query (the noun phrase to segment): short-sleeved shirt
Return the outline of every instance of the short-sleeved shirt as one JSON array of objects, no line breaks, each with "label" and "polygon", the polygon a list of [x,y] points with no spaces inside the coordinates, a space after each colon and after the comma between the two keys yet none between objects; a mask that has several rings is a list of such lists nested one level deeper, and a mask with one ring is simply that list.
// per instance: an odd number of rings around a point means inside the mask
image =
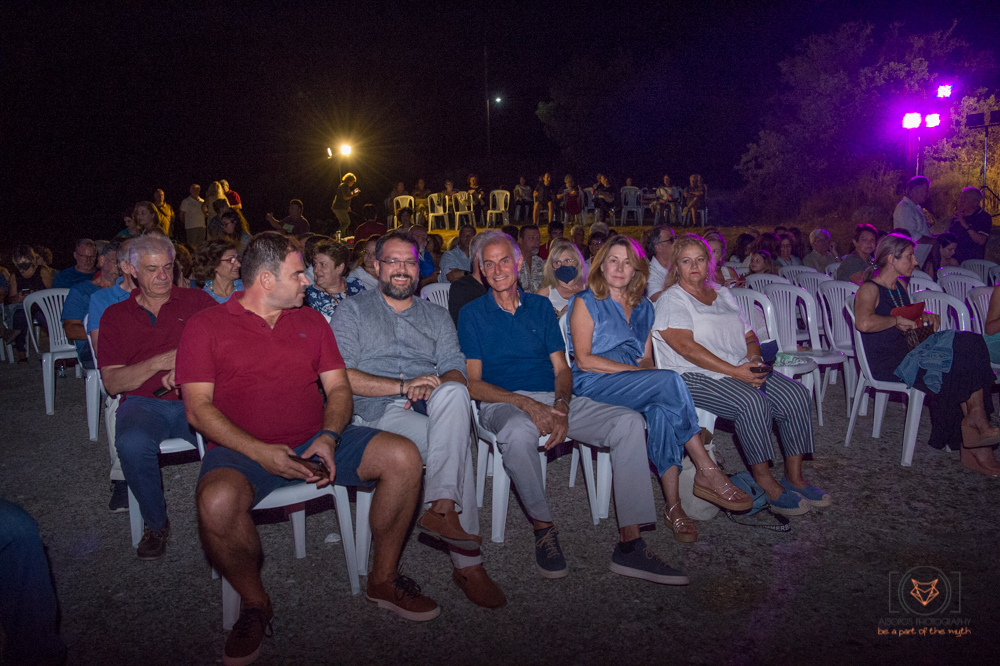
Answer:
[{"label": "short-sleeved shirt", "polygon": [[278,222],[280,227],[290,235],[298,235],[307,233],[311,230],[308,222],[305,217],[300,217],[296,220],[291,216],[287,216]]},{"label": "short-sleeved shirt", "polygon": [[[91,296],[103,288],[90,281],[76,283],[71,287],[64,303],[61,318],[65,320],[76,320],[82,322],[84,318],[88,316]],[[73,340],[80,358],[85,364],[90,362],[92,358],[87,340]]]},{"label": "short-sleeved shirt", "polygon": [[234,190],[230,189],[229,191],[225,193],[226,198],[230,206],[242,206],[240,195]]},{"label": "short-sleeved shirt", "polygon": [[553,203],[556,201],[555,194],[555,188],[552,186],[539,183],[535,189],[535,195],[537,196],[537,200],[540,205],[546,205],[551,202]]},{"label": "short-sleeved shirt", "polygon": [[296,447],[310,439],[323,427],[324,398],[317,382],[322,373],[345,368],[344,363],[329,325],[319,313],[307,307],[282,310],[273,328],[258,315],[244,308],[239,299],[233,298],[222,305],[205,310],[192,317],[181,338],[177,354],[176,383],[214,383],[213,403],[232,423],[265,443]]},{"label": "short-sleeved shirt", "polygon": [[309,307],[320,312],[328,317],[332,317],[339,303],[348,297],[353,296],[365,291],[365,286],[359,279],[348,276],[345,280],[345,291],[335,294],[330,294],[315,285],[308,286],[306,293],[306,302]]},{"label": "short-sleeved shirt", "polygon": [[204,228],[206,222],[205,215],[202,209],[202,205],[205,201],[200,197],[197,198],[189,196],[182,201],[179,207],[180,211],[184,213],[184,223],[186,229],[199,228]]},{"label": "short-sleeved shirt", "polygon": [[649,276],[647,283],[645,294],[648,299],[657,293],[663,291],[665,282],[667,276],[668,270],[659,263],[658,259],[654,256],[648,261],[649,271]]},{"label": "short-sleeved shirt", "polygon": [[660,367],[683,374],[688,372],[706,375],[715,379],[722,379],[725,375],[707,370],[688,361],[662,340],[658,332],[669,328],[693,331],[694,340],[716,356],[733,365],[740,365],[746,362],[747,347],[745,335],[753,329],[749,320],[728,288],[722,287],[717,290],[715,301],[710,305],[705,305],[687,292],[678,284],[664,291],[655,304],[656,315],[653,326],[653,337],[659,353]]},{"label": "short-sleeved shirt", "polygon": [[471,271],[471,257],[464,252],[461,248],[456,247],[443,253],[440,260],[440,274],[437,282],[448,282],[448,273],[453,270]]},{"label": "short-sleeved shirt", "polygon": [[69,288],[78,283],[92,280],[95,276],[97,272],[85,273],[79,271],[73,266],[58,272],[53,279],[52,288]]},{"label": "short-sleeved shirt", "polygon": [[356,186],[356,183],[350,186],[345,183],[341,183],[338,187],[336,196],[331,207],[334,210],[347,210],[350,208],[351,200],[354,198],[349,196]]},{"label": "short-sleeved shirt", "polygon": [[[156,318],[136,301],[141,290],[134,290],[126,300],[108,307],[101,318],[100,339],[98,347],[98,367],[134,365],[157,355],[177,348],[183,331],[188,321],[194,314],[217,305],[213,299],[200,290],[173,288],[168,301],[162,305]],[[136,390],[125,392],[123,396],[133,395],[156,399],[153,392],[162,386],[162,378],[165,373],[161,371],[149,378]],[[176,393],[172,391],[158,399],[177,400]]]},{"label": "short-sleeved shirt", "polygon": [[462,351],[467,358],[482,361],[482,380],[509,391],[529,391],[552,392],[555,388],[554,370],[550,354],[565,351],[565,346],[552,305],[547,298],[519,291],[520,305],[513,314],[502,309],[496,302],[491,289],[487,294],[464,306],[459,314],[458,335]]},{"label": "short-sleeved shirt", "polygon": [[434,261],[433,256],[430,252],[425,250],[420,256],[419,258],[420,278],[423,279],[430,276],[437,269]]},{"label": "short-sleeved shirt", "polygon": [[[955,219],[948,230],[958,239],[958,245],[955,255],[955,259],[960,262],[973,259],[985,259],[985,245],[979,245],[971,238],[968,231]],[[989,236],[992,231],[992,217],[981,208],[966,218],[969,227],[975,231],[981,232]]]},{"label": "short-sleeved shirt", "polygon": [[91,295],[89,306],[89,315],[86,328],[88,333],[99,329],[101,319],[108,307],[125,300],[130,297],[130,293],[121,287],[124,279],[120,276],[115,284],[107,288],[98,291]]},{"label": "short-sleeved shirt", "polygon": [[489,287],[486,286],[469,274],[462,277],[452,283],[449,292],[449,301],[448,308],[455,326],[458,327],[458,322],[459,314],[465,305],[483,296],[489,291]]},{"label": "short-sleeved shirt", "polygon": [[386,234],[387,230],[385,225],[376,221],[362,223],[356,230],[354,236],[356,242],[367,239],[375,235],[381,236]]},{"label": "short-sleeved shirt", "polygon": [[208,280],[201,289],[218,303],[224,303],[244,290],[244,285],[241,279],[237,278],[233,284],[233,290],[228,297],[222,297],[215,294],[213,290],[213,280]]},{"label": "short-sleeved shirt", "polygon": [[[413,297],[410,307],[398,313],[387,303],[380,291],[366,291],[342,302],[331,319],[331,326],[336,336],[347,367],[373,376],[407,379],[427,374],[439,376],[456,369],[464,375],[466,371],[465,357],[461,352],[454,326],[447,311],[443,308],[423,299]],[[383,414],[387,405],[396,400],[398,396],[365,397],[356,395],[354,401],[355,413],[368,422],[377,421]]]}]

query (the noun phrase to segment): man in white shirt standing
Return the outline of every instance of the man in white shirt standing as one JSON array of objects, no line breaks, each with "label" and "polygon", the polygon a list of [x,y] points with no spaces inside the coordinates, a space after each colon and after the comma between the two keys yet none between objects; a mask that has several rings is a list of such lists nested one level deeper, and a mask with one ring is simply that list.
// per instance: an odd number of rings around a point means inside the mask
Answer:
[{"label": "man in white shirt standing", "polygon": [[928,223],[921,207],[928,200],[930,184],[929,179],[923,176],[915,176],[908,181],[905,187],[905,195],[895,208],[893,215],[893,227],[905,229],[917,244],[915,255],[919,266],[923,268],[935,238],[931,233]]},{"label": "man in white shirt standing", "polygon": [[179,219],[185,230],[187,243],[195,247],[205,240],[206,234],[205,216],[202,207],[204,201],[200,196],[201,187],[197,184],[191,184],[189,192],[190,196],[182,201],[179,208]]}]

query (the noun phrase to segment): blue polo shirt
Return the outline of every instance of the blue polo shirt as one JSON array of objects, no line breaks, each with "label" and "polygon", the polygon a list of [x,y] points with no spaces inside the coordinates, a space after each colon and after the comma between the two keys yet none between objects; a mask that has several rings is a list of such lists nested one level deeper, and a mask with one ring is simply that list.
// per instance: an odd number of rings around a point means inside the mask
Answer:
[{"label": "blue polo shirt", "polygon": [[52,288],[69,288],[78,283],[91,280],[96,276],[97,271],[89,273],[83,273],[79,271],[73,266],[60,271],[54,276]]},{"label": "blue polo shirt", "polygon": [[[85,282],[78,282],[71,287],[64,303],[62,314],[62,320],[75,320],[82,321],[88,315],[91,296],[102,289],[89,280]],[[73,340],[81,363],[87,368],[93,368],[93,360],[87,340]]]},{"label": "blue polo shirt", "polygon": [[496,302],[491,289],[487,294],[465,305],[460,311],[458,323],[458,335],[462,351],[467,358],[482,361],[482,380],[511,392],[519,390],[549,392],[554,391],[554,370],[549,354],[565,351],[565,347],[553,307],[547,298],[519,291],[520,305],[513,315],[502,309]]},{"label": "blue polo shirt", "polygon": [[119,277],[114,285],[98,291],[91,295],[89,309],[89,316],[86,327],[88,333],[99,329],[101,319],[106,309],[112,305],[123,301],[129,298],[130,293],[121,287],[124,278]]}]

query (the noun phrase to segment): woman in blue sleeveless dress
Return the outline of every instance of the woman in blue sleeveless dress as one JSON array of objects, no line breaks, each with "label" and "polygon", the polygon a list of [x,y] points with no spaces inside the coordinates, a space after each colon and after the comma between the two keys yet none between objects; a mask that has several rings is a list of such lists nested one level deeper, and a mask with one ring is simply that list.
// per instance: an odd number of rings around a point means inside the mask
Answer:
[{"label": "woman in blue sleeveless dress", "polygon": [[573,356],[574,393],[601,402],[631,408],[643,414],[647,423],[647,449],[650,460],[655,464],[667,502],[666,521],[678,541],[691,542],[697,540],[697,528],[680,505],[678,481],[682,457],[686,449],[697,469],[694,484],[694,495],[725,508],[740,511],[753,506],[750,497],[735,487],[714,464],[703,445],[692,399],[684,381],[673,371],[656,369],[653,361],[651,332],[654,319],[654,307],[644,295],[648,274],[648,265],[638,244],[631,238],[621,235],[607,242],[594,258],[586,289],[571,299],[568,313],[569,325],[568,348]]}]

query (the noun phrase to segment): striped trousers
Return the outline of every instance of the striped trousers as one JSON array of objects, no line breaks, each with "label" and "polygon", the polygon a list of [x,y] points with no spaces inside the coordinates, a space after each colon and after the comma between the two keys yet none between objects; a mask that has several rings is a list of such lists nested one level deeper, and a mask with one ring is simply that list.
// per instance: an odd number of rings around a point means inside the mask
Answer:
[{"label": "striped trousers", "polygon": [[775,454],[771,439],[772,422],[777,424],[785,457],[814,452],[814,444],[811,417],[811,396],[803,385],[776,372],[772,372],[760,390],[742,381],[728,377],[716,379],[697,373],[686,373],[682,376],[690,391],[695,407],[711,412],[721,418],[734,421],[737,436],[747,462],[752,465],[773,460]]}]

